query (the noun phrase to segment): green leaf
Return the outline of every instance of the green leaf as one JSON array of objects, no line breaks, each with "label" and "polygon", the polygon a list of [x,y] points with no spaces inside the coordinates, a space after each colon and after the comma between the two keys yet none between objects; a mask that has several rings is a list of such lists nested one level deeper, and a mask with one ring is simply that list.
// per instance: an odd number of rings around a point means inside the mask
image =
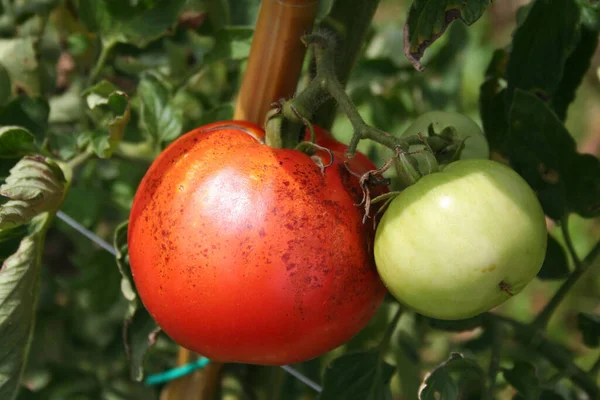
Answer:
[{"label": "green leaf", "polygon": [[103,81],[83,92],[84,98],[96,121],[96,125],[100,127],[106,126],[108,128],[94,132],[89,139],[91,140],[93,150],[99,157],[106,158],[110,157],[124,136],[126,126],[130,119],[131,114],[129,98],[126,94],[107,81]]},{"label": "green leaf", "polygon": [[503,79],[508,58],[508,53],[503,50],[496,50],[487,69],[484,83],[481,85],[479,103],[483,129],[489,144],[491,150],[496,152],[505,153],[504,147],[508,128],[505,103],[505,93],[506,95],[505,83]]},{"label": "green leaf", "polygon": [[0,194],[10,199],[0,207],[0,229],[4,229],[27,223],[35,216],[43,212],[56,210],[62,201],[65,188],[65,179],[60,167],[50,160],[40,156],[25,156],[10,170],[10,174],[5,183],[0,188]]},{"label": "green leaf", "polygon": [[489,4],[490,0],[474,0],[470,1],[448,0],[414,0],[410,9],[404,31],[405,38],[404,47],[404,53],[417,70],[423,70],[420,61],[426,49],[444,33],[447,28],[454,20],[459,19],[463,21],[466,25],[470,25],[479,19]]},{"label": "green leaf", "polygon": [[247,58],[249,54],[253,35],[253,31],[251,28],[241,27],[227,27],[220,30],[216,33],[216,41],[211,51],[206,56],[204,62],[207,64],[223,60],[241,60]]},{"label": "green leaf", "polygon": [[17,126],[5,126],[0,128],[0,158],[13,158],[20,157],[26,154],[36,151],[33,134],[21,127]]},{"label": "green leaf", "polygon": [[127,251],[127,237],[128,221],[125,221],[116,228],[114,236],[114,246],[117,251],[117,255],[116,260],[122,277],[121,282],[121,290],[124,296],[129,302],[128,312],[125,318],[124,328],[125,350],[130,362],[130,373],[132,378],[136,381],[141,381],[144,375],[143,368],[143,361],[147,351],[156,341],[160,329],[148,312],[143,306],[136,291],[129,263]]},{"label": "green leaf", "polygon": [[168,29],[174,25],[185,4],[186,0],[157,0],[141,2],[137,2],[137,6],[133,6],[128,2],[112,2],[108,0],[79,0],[79,14],[83,22],[89,31],[99,33],[105,43],[110,42],[117,42],[130,43],[142,48],[152,41],[167,33]]},{"label": "green leaf", "polygon": [[0,106],[7,102],[11,96],[12,92],[12,87],[10,75],[7,69],[0,63]]},{"label": "green leaf", "polygon": [[4,260],[0,272],[0,336],[0,398],[10,400],[16,397],[22,380],[29,352],[34,325],[34,321],[38,298],[40,281],[39,261],[43,243],[43,237],[42,233],[37,232],[22,239],[16,252]]},{"label": "green leaf", "polygon": [[540,381],[536,373],[535,367],[531,364],[526,362],[516,362],[512,368],[513,369],[503,369],[503,374],[505,378],[519,393],[525,400],[538,400],[541,392]]},{"label": "green leaf", "polygon": [[558,280],[566,278],[570,272],[569,266],[565,251],[558,241],[553,236],[548,235],[546,254],[543,264],[537,276],[540,280]]},{"label": "green leaf", "polygon": [[532,187],[537,193],[546,214],[557,221],[567,212],[566,193],[567,187],[564,179],[578,179],[569,175],[570,164],[576,153],[575,143],[569,133],[561,122],[545,103],[532,94],[516,90],[510,114],[510,126],[508,136],[509,157],[513,167]]},{"label": "green leaf", "polygon": [[25,96],[18,96],[0,109],[0,125],[11,125],[20,126],[33,133],[38,140],[42,141],[45,137],[48,124],[49,108],[48,104],[45,99],[38,97],[33,98]]},{"label": "green leaf", "polygon": [[532,2],[526,18],[517,29],[513,37],[511,53],[507,67],[507,96],[509,105],[516,89],[531,91],[546,100],[553,100],[564,74],[565,62],[576,47],[579,39],[579,8],[574,0],[542,0]]},{"label": "green leaf", "polygon": [[323,390],[318,397],[319,400],[337,399],[354,400],[392,400],[392,395],[389,382],[395,370],[392,366],[381,360],[379,351],[372,350],[358,352],[347,353],[333,360],[325,371]]},{"label": "green leaf", "polygon": [[144,375],[143,364],[144,358],[149,348],[156,343],[157,337],[161,330],[144,307],[140,307],[128,318],[126,319],[124,327],[125,347],[127,356],[130,362],[130,374],[132,379],[136,381],[142,381]]},{"label": "green leaf", "polygon": [[484,398],[485,380],[483,371],[476,361],[471,359],[465,358],[461,353],[452,353],[449,359],[443,362],[427,375],[421,388],[419,394],[419,400],[451,399],[466,398]]},{"label": "green leaf", "polygon": [[10,77],[11,85],[11,93],[18,94],[24,93],[30,96],[35,96],[40,94],[41,88],[40,72],[38,62],[38,56],[35,44],[35,38],[32,37],[22,38],[0,39],[0,58]]},{"label": "green leaf", "polygon": [[560,82],[556,91],[556,95],[552,100],[552,106],[559,118],[564,121],[566,118],[568,107],[575,98],[576,91],[590,66],[592,57],[594,55],[598,42],[598,32],[582,26],[580,37],[576,47],[566,60],[562,79]]},{"label": "green leaf", "polygon": [[181,134],[183,122],[183,116],[181,110],[175,110],[170,103],[170,96],[167,88],[155,75],[145,74],[144,75],[138,86],[138,92],[141,102],[141,122],[147,133],[157,142],[168,142],[173,140]]},{"label": "green leaf", "polygon": [[577,323],[578,329],[582,332],[583,338],[585,345],[591,348],[597,348],[600,344],[600,315],[596,314],[584,313],[579,313],[577,316]]},{"label": "green leaf", "polygon": [[577,0],[578,3],[581,9],[581,18],[583,25],[592,30],[600,31],[600,3],[594,0]]},{"label": "green leaf", "polygon": [[592,218],[600,215],[600,160],[596,157],[590,154],[576,154],[571,162],[569,179],[567,182],[567,201],[571,210],[586,218]]}]

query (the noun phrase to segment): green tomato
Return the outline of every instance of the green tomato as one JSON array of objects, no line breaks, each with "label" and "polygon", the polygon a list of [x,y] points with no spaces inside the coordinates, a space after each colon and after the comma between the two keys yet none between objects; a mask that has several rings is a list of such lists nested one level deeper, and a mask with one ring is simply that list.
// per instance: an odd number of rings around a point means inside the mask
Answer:
[{"label": "green tomato", "polygon": [[420,133],[425,136],[429,136],[429,126],[433,124],[434,132],[439,133],[446,127],[451,126],[455,128],[460,139],[468,138],[465,142],[465,147],[461,153],[460,159],[489,159],[489,146],[485,137],[480,127],[470,118],[461,114],[441,111],[432,111],[419,116],[404,132],[401,136],[409,136],[416,135]]},{"label": "green tomato", "polygon": [[426,316],[441,319],[465,319],[489,310],[518,293],[536,276],[544,260],[547,242],[547,236],[544,213],[534,191],[515,171],[500,163],[489,160],[461,160],[450,164],[440,172],[428,175],[406,189],[391,202],[378,225],[374,247],[375,261],[381,278],[393,296],[409,307]]}]

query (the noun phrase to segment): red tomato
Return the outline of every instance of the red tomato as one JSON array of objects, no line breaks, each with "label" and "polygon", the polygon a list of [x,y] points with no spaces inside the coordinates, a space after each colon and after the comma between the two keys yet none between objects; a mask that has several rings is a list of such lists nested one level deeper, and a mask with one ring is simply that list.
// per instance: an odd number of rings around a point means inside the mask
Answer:
[{"label": "red tomato", "polygon": [[[344,167],[342,153],[334,153],[334,164],[322,172],[308,155],[291,149],[273,149],[262,143],[263,131],[257,126],[242,122],[226,121],[205,126],[190,132],[172,143],[154,162],[139,186],[131,212],[128,236],[130,261],[135,283],[143,302],[153,317],[168,335],[181,345],[216,361],[276,365],[301,362],[318,356],[346,342],[366,325],[382,302],[386,291],[377,274],[372,253],[374,232],[371,223],[362,224],[362,208],[355,206],[363,196],[357,180]],[[352,160],[350,165],[358,172],[366,172],[364,167]]]}]

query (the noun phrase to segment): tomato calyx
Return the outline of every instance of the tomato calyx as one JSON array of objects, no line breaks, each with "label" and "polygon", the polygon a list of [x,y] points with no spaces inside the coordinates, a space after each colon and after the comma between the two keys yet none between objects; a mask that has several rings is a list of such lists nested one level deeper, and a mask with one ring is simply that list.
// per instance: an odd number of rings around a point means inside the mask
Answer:
[{"label": "tomato calyx", "polygon": [[[358,174],[351,169],[347,161],[344,162],[344,165],[350,174],[358,178],[359,178],[359,184],[363,192],[363,196],[360,202],[356,206],[364,206],[364,214],[362,222],[364,224],[370,215],[370,210],[373,200],[371,197],[371,187],[383,186],[387,186],[390,184],[390,180],[382,175],[392,164],[393,159],[392,159],[379,169],[370,170],[363,174]],[[389,193],[376,197],[376,198],[389,195]],[[377,218],[374,218],[374,226],[375,226]]]}]

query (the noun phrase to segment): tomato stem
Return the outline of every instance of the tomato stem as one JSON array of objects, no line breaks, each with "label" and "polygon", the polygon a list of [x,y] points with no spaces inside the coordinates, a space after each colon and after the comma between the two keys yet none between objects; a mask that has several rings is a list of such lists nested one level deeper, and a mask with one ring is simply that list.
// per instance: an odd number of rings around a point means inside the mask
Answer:
[{"label": "tomato stem", "polygon": [[294,120],[300,120],[311,119],[315,112],[328,98],[333,98],[348,118],[354,130],[354,134],[348,146],[347,155],[349,159],[353,157],[360,140],[369,139],[379,143],[395,151],[399,149],[407,153],[411,145],[424,145],[437,156],[442,157],[446,155],[446,149],[456,145],[455,140],[448,136],[438,135],[428,137],[417,135],[402,137],[395,137],[389,133],[367,124],[363,119],[336,75],[335,67],[335,40],[327,34],[316,32],[302,37],[304,43],[309,46],[313,46],[317,72],[315,77],[302,92],[298,93],[293,99],[280,101],[280,110],[285,119]]},{"label": "tomato stem", "polygon": [[390,322],[387,327],[383,337],[378,347],[381,355],[383,354],[389,344],[392,335],[395,330],[399,320],[404,310],[403,306],[399,305],[398,309]]},{"label": "tomato stem", "polygon": [[[335,74],[342,87],[346,85],[357,58],[363,48],[364,41],[370,27],[372,19],[381,0],[335,0],[329,13],[319,26],[319,31],[323,32],[333,38],[338,44],[335,49]],[[327,100],[315,115],[314,122],[325,129],[329,129],[333,123],[337,107],[335,101]]]}]

